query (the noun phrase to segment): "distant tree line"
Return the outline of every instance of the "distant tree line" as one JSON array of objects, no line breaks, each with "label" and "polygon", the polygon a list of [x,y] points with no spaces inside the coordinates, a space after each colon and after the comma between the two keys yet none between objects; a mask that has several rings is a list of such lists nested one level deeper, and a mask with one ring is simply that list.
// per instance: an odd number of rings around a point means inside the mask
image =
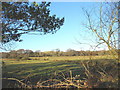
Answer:
[{"label": "distant tree line", "polygon": [[60,49],[56,49],[52,51],[48,51],[44,52],[38,51],[32,52],[34,51],[30,50],[18,49],[20,50],[15,50],[8,52],[4,52],[0,53],[3,59],[4,58],[12,58],[20,60],[22,59],[29,60],[30,58],[28,57],[47,57],[51,56],[49,57],[60,56],[95,56],[104,55],[108,55],[109,53],[110,52],[105,50],[97,51],[84,51],[80,50],[82,51],[78,51],[71,49],[69,49],[64,52],[59,50]]}]

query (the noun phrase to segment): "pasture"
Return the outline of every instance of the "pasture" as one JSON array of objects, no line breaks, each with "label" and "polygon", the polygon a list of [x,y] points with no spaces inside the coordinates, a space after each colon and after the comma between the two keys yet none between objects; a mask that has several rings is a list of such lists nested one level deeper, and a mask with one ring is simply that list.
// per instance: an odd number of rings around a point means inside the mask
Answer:
[{"label": "pasture", "polygon": [[[109,82],[113,82],[115,84],[112,84],[114,88],[116,85],[116,83],[118,79],[117,76],[117,74],[115,75],[113,74],[117,73],[118,67],[117,66],[118,63],[117,60],[113,59],[112,56],[63,56],[60,57],[31,57],[30,56],[31,60],[22,60],[18,61],[14,59],[4,59],[2,60],[6,63],[3,65],[2,72],[2,77],[5,78],[16,78],[20,80],[24,80],[22,81],[26,83],[29,81],[32,85],[35,85],[39,80],[40,82],[45,81],[54,78],[62,79],[63,75],[65,78],[70,77],[69,71],[70,72],[71,70],[72,74],[72,77],[75,77],[76,75],[80,75],[80,78],[78,79],[82,79],[87,78],[85,74],[85,70],[82,64],[82,62],[87,63],[89,63],[89,68],[94,71],[95,69],[99,70],[103,70],[108,74],[115,77]],[[4,87],[8,87],[12,85],[9,84],[5,84]],[[107,78],[105,81],[109,81]],[[8,82],[4,81],[2,81],[6,83]],[[103,69],[100,69],[101,68]]]}]

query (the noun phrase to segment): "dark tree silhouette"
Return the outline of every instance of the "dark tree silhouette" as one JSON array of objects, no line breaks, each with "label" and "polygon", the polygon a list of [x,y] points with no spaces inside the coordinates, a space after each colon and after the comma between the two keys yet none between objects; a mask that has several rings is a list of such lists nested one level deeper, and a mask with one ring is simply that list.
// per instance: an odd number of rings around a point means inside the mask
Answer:
[{"label": "dark tree silhouette", "polygon": [[1,43],[5,44],[11,41],[23,41],[20,39],[21,35],[26,34],[35,34],[39,32],[39,35],[41,35],[45,34],[50,33],[54,34],[57,30],[59,30],[61,26],[62,26],[64,22],[64,18],[61,19],[56,17],[56,15],[50,15],[50,9],[49,11],[50,2],[46,2],[38,3],[40,4],[33,2],[35,3],[23,2],[2,2],[2,36]]}]

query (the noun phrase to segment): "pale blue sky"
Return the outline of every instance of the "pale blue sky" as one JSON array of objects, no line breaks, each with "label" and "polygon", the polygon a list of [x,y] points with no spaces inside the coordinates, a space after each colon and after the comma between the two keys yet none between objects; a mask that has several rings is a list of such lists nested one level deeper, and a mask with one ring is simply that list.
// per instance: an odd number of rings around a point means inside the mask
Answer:
[{"label": "pale blue sky", "polygon": [[38,50],[45,51],[49,51],[58,48],[63,51],[64,51],[70,48],[72,49],[79,50],[88,50],[90,49],[89,45],[81,45],[77,43],[76,39],[82,43],[90,43],[88,44],[93,45],[92,41],[94,41],[94,35],[87,31],[82,24],[85,20],[85,18],[83,12],[81,8],[91,9],[92,8],[95,6],[99,5],[99,3],[97,2],[94,3],[90,2],[52,2],[50,7],[51,13],[51,15],[56,14],[56,16],[61,18],[64,17],[65,19],[64,25],[62,26],[60,30],[58,30],[55,34],[39,35],[24,35],[21,37],[23,40],[22,42],[16,43],[16,46],[18,46],[14,49],[29,49],[34,51]]}]

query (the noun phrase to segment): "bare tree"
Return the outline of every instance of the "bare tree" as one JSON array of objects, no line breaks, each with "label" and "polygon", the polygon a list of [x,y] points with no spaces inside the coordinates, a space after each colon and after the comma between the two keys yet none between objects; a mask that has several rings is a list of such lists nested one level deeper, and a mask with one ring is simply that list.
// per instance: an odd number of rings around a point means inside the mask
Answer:
[{"label": "bare tree", "polygon": [[83,9],[85,13],[86,19],[87,20],[86,24],[83,25],[89,30],[92,31],[93,34],[95,34],[98,40],[98,45],[96,46],[103,44],[105,44],[108,48],[110,50],[111,54],[117,54],[118,44],[118,28],[119,30],[118,26],[119,20],[118,15],[118,11],[119,7],[118,2],[109,2],[107,3],[103,2],[102,4],[101,2],[99,9],[98,7],[93,10],[89,10]]}]

